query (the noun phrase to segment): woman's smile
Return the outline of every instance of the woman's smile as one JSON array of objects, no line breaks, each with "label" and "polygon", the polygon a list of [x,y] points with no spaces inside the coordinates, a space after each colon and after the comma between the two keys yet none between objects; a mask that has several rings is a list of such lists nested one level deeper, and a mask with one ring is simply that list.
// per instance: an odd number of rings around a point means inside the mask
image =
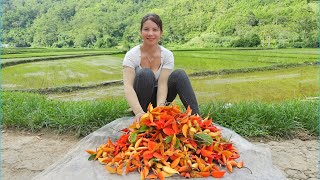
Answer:
[{"label": "woman's smile", "polygon": [[162,33],[158,25],[152,21],[151,20],[147,20],[146,23],[145,21],[141,30],[141,34],[142,38],[144,41],[149,43],[156,44],[158,43],[162,34]]}]

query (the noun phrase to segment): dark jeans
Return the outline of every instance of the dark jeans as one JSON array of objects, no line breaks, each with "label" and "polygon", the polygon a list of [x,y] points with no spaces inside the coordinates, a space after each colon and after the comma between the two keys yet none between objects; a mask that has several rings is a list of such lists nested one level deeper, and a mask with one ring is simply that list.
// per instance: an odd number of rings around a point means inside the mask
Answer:
[{"label": "dark jeans", "polygon": [[[172,102],[178,94],[185,108],[187,108],[189,104],[192,110],[192,114],[200,114],[198,104],[192,87],[189,79],[187,75],[184,70],[177,69],[173,71],[170,75],[168,81],[168,87],[167,102]],[[136,76],[134,82],[134,89],[138,97],[141,106],[144,111],[147,112],[147,106],[149,105],[150,101],[154,107],[157,105],[157,87],[155,87],[156,81],[154,74],[151,69],[145,68],[140,70],[136,71]]]}]

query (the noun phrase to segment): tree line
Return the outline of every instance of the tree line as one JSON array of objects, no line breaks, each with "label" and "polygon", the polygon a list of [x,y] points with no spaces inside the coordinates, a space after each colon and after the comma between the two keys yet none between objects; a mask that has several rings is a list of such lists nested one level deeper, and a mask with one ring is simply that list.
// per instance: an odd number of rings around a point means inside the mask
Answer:
[{"label": "tree line", "polygon": [[68,47],[104,48],[115,47],[129,48],[141,42],[139,31],[141,18],[147,13],[152,12],[159,14],[163,20],[164,32],[161,43],[168,46],[185,47],[268,47],[275,48],[298,47],[318,47],[318,28],[317,23],[318,5],[317,1],[303,0],[226,0],[222,1],[206,0],[116,0],[2,0],[2,43],[15,47],[55,47],[59,48]]}]

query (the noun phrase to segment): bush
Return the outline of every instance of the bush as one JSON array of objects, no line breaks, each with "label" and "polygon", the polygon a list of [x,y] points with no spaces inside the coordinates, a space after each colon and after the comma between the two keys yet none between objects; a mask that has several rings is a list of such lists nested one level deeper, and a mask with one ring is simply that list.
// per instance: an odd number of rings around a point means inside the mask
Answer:
[{"label": "bush", "polygon": [[15,47],[29,47],[32,45],[30,43],[25,41],[26,40],[21,39],[19,40],[15,43],[14,44]]},{"label": "bush", "polygon": [[221,47],[229,47],[232,45],[230,45],[231,43],[235,38],[231,36],[221,36],[216,34],[210,33],[204,33],[199,36],[193,38],[185,44],[183,44],[187,47],[200,47],[204,48]]},{"label": "bush", "polygon": [[301,42],[294,42],[293,45],[294,48],[302,48],[303,47],[303,43]]},{"label": "bush", "polygon": [[275,47],[278,49],[282,49],[286,48],[286,45],[282,44],[279,44]]},{"label": "bush", "polygon": [[303,47],[310,48],[315,48],[319,47],[319,43],[317,39],[311,38],[306,39],[303,43]]},{"label": "bush", "polygon": [[253,34],[253,35],[245,37],[241,37],[238,39],[232,42],[231,45],[233,47],[256,47],[261,44],[261,42],[260,38],[257,34]]}]

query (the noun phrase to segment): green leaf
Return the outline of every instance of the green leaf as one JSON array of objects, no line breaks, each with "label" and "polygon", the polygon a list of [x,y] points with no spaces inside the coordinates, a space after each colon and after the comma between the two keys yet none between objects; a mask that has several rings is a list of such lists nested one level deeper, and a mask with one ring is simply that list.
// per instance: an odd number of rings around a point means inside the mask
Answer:
[{"label": "green leaf", "polygon": [[159,162],[160,160],[156,158],[152,158],[151,161],[155,162]]},{"label": "green leaf", "polygon": [[148,126],[147,125],[143,125],[139,130],[139,132],[143,133],[144,132],[148,129]]},{"label": "green leaf", "polygon": [[205,144],[206,145],[210,145],[214,142],[213,141],[212,137],[207,134],[203,133],[198,133],[200,134],[194,134],[194,138],[200,142]]},{"label": "green leaf", "polygon": [[133,143],[135,142],[137,138],[137,134],[139,133],[136,132],[132,132],[129,138],[130,142]]},{"label": "green leaf", "polygon": [[176,140],[175,148],[178,149],[180,146],[180,141],[178,137]]},{"label": "green leaf", "polygon": [[96,155],[97,154],[93,154],[89,156],[88,160],[91,161],[95,159]]},{"label": "green leaf", "polygon": [[167,136],[164,138],[164,142],[167,144],[171,142],[173,137],[174,136]]}]

